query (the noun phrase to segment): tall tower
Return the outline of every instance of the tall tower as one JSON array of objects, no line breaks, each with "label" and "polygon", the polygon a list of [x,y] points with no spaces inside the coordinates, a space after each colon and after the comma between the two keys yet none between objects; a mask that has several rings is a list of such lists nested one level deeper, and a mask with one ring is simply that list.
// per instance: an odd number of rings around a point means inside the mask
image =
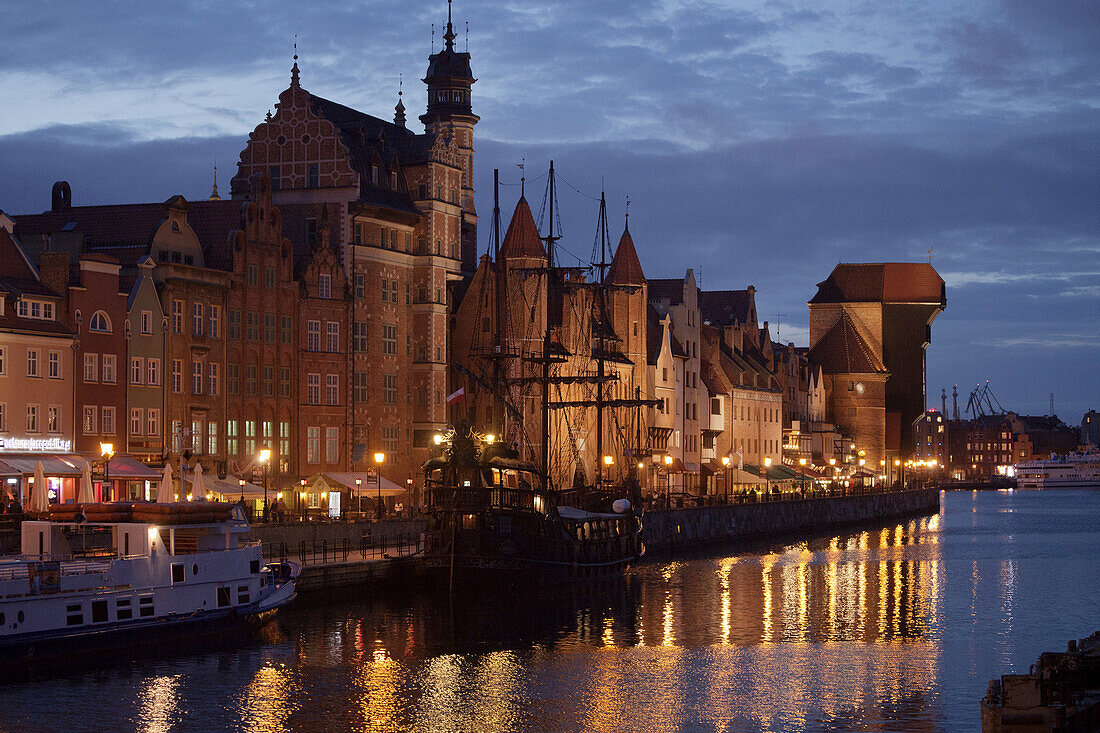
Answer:
[{"label": "tall tower", "polygon": [[463,273],[470,274],[476,269],[477,238],[476,233],[477,216],[475,208],[472,172],[473,156],[473,128],[480,118],[472,112],[471,87],[476,80],[472,76],[469,52],[457,52],[454,47],[455,35],[451,18],[451,0],[448,0],[448,19],[444,36],[444,47],[440,52],[430,55],[426,77],[422,80],[428,87],[427,112],[419,117],[428,132],[446,137],[454,136],[461,154],[462,181],[459,205],[462,211],[461,256]]}]

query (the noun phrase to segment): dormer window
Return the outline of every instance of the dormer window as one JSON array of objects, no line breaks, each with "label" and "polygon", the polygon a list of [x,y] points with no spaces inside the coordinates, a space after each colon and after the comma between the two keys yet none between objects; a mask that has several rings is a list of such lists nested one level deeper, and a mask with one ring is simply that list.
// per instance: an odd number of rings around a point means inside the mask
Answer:
[{"label": "dormer window", "polygon": [[171,224],[171,231],[175,232],[179,232],[180,230],[178,221],[172,221]]},{"label": "dormer window", "polygon": [[377,165],[371,165],[370,172],[370,181],[372,185],[377,185],[379,181],[379,171]]},{"label": "dormer window", "polygon": [[17,315],[22,318],[51,321],[54,320],[54,304],[50,302],[24,299],[20,299],[17,304]]},{"label": "dormer window", "polygon": [[331,274],[320,274],[318,281],[318,298],[328,299],[331,298]]}]

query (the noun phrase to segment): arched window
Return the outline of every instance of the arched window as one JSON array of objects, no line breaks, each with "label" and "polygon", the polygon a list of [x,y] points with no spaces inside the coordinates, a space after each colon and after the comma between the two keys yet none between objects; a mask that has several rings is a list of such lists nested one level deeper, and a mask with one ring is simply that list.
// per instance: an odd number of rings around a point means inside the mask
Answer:
[{"label": "arched window", "polygon": [[89,324],[89,330],[96,332],[111,333],[112,331],[110,320],[104,311],[97,311],[92,317]]}]

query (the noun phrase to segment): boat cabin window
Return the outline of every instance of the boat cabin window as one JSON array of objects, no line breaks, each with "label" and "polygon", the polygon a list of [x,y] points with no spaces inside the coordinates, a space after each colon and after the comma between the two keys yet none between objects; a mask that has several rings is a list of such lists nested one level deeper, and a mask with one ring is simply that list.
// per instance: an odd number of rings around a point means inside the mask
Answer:
[{"label": "boat cabin window", "polygon": [[508,488],[518,488],[518,474],[514,471],[508,471],[505,475],[505,486]]},{"label": "boat cabin window", "polygon": [[185,571],[184,564],[180,563],[173,563],[171,567],[172,584],[184,583],[185,577]]},{"label": "boat cabin window", "polygon": [[127,598],[116,600],[116,619],[120,621],[132,619],[132,614],[131,599]]},{"label": "boat cabin window", "polygon": [[462,521],[462,529],[467,530],[473,530],[477,528],[477,515],[473,514],[464,514]]},{"label": "boat cabin window", "polygon": [[228,607],[231,603],[230,588],[226,587],[219,587],[217,590],[217,607],[221,608]]},{"label": "boat cabin window", "polygon": [[81,604],[77,603],[78,604],[70,604],[66,606],[66,622],[68,626],[83,625],[83,612]]},{"label": "boat cabin window", "polygon": [[250,574],[258,574],[260,571],[260,567],[259,560],[250,560],[249,570]]},{"label": "boat cabin window", "polygon": [[101,600],[96,600],[92,601],[92,623],[103,623],[108,621],[108,601],[105,599]]},{"label": "boat cabin window", "polygon": [[154,597],[151,595],[139,597],[139,616],[144,618],[149,617],[153,617],[155,612],[154,605]]},{"label": "boat cabin window", "polygon": [[250,591],[248,585],[238,586],[237,590],[238,596],[238,604],[248,604],[250,601]]}]

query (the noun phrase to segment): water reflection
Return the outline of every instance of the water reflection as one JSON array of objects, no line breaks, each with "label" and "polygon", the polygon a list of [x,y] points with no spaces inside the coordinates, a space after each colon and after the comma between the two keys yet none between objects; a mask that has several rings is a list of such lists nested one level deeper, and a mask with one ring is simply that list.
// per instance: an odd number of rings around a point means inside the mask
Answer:
[{"label": "water reflection", "polygon": [[356,591],[300,602],[262,630],[200,643],[181,641],[53,670],[39,669],[25,682],[0,676],[0,729],[180,729],[422,731],[464,730],[495,731],[744,730],[748,731],[965,730],[976,728],[977,703],[990,676],[1027,667],[1039,653],[1091,630],[1100,590],[1064,579],[1100,575],[1095,549],[1100,531],[1091,518],[1100,512],[1100,495],[1084,494],[1062,510],[1057,495],[954,495],[941,515],[797,543],[775,544],[642,565],[614,584],[548,593],[470,590],[454,598],[424,589],[393,589],[373,594]]}]

